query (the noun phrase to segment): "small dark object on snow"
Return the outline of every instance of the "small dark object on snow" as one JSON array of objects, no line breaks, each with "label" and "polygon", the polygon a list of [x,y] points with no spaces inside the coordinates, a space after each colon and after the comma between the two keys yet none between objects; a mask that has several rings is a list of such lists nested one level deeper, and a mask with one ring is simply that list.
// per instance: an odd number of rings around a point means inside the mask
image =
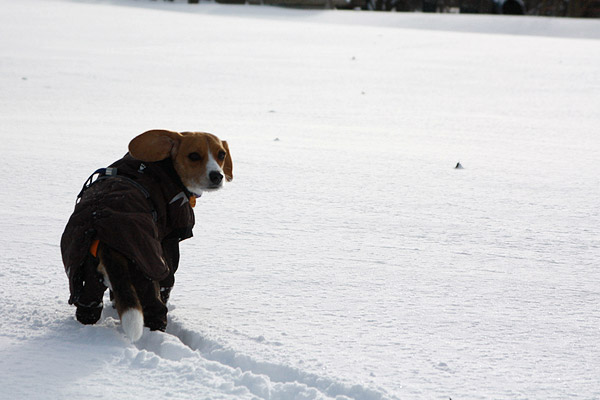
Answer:
[{"label": "small dark object on snow", "polygon": [[455,167],[455,169],[463,169],[463,167],[460,162],[458,162]]}]

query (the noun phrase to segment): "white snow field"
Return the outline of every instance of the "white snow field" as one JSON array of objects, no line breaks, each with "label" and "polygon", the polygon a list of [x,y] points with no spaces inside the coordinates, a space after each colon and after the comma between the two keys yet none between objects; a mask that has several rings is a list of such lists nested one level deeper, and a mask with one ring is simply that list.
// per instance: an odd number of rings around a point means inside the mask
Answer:
[{"label": "white snow field", "polygon": [[[562,399],[599,399],[600,387],[600,21],[490,16],[438,15],[309,10],[123,0],[0,0],[0,131],[2,147],[0,188],[0,386],[2,399]],[[58,243],[80,187],[91,172],[123,156],[132,137],[152,128],[211,131],[229,142],[234,162],[234,181],[221,191],[203,195],[196,207],[195,237],[181,243],[182,258],[170,304],[168,332],[148,332],[134,345],[126,339],[115,311],[108,304],[98,325],[84,326],[75,321]]]}]

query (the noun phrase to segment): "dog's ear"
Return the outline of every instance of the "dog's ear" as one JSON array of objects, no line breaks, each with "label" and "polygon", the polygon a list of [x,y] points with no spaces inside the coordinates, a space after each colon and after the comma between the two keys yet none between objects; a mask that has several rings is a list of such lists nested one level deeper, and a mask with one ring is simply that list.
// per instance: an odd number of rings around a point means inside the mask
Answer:
[{"label": "dog's ear", "polygon": [[227,154],[223,168],[223,171],[225,175],[227,181],[229,182],[233,180],[233,166],[231,154],[229,149],[228,144],[225,140],[221,142],[227,153]]},{"label": "dog's ear", "polygon": [[177,153],[182,136],[179,132],[163,130],[150,130],[134,138],[129,144],[129,151],[132,157],[145,162],[154,162],[163,160],[170,157],[174,157]]}]

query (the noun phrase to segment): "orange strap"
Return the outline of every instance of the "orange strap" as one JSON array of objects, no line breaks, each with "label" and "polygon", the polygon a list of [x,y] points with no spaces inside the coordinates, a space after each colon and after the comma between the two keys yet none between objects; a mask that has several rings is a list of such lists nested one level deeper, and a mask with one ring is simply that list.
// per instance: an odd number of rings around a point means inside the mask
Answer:
[{"label": "orange strap", "polygon": [[189,197],[190,206],[193,208],[195,207],[196,203],[196,196],[193,195]]},{"label": "orange strap", "polygon": [[98,249],[99,241],[98,239],[97,239],[92,242],[92,244],[89,250],[91,255],[96,258]]}]

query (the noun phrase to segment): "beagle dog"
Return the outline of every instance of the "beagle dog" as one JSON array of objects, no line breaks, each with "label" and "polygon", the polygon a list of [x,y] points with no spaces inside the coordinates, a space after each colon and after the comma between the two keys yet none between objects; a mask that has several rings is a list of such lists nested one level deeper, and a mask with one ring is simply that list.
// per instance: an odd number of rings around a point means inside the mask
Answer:
[{"label": "beagle dog", "polygon": [[76,317],[81,323],[92,324],[98,321],[103,307],[102,300],[106,288],[110,288],[125,334],[134,342],[141,337],[144,325],[153,330],[165,330],[167,322],[167,301],[174,282],[174,275],[179,263],[179,242],[192,236],[192,229],[195,222],[193,210],[196,198],[204,192],[221,189],[223,182],[233,180],[233,163],[227,142],[209,133],[197,132],[176,132],[165,130],[150,130],[136,137],[129,143],[129,153],[109,167],[95,172],[100,176],[94,181],[92,175],[80,193],[74,212],[67,224],[61,240],[61,249],[66,272],[69,278],[71,295],[69,303],[77,306]]}]

